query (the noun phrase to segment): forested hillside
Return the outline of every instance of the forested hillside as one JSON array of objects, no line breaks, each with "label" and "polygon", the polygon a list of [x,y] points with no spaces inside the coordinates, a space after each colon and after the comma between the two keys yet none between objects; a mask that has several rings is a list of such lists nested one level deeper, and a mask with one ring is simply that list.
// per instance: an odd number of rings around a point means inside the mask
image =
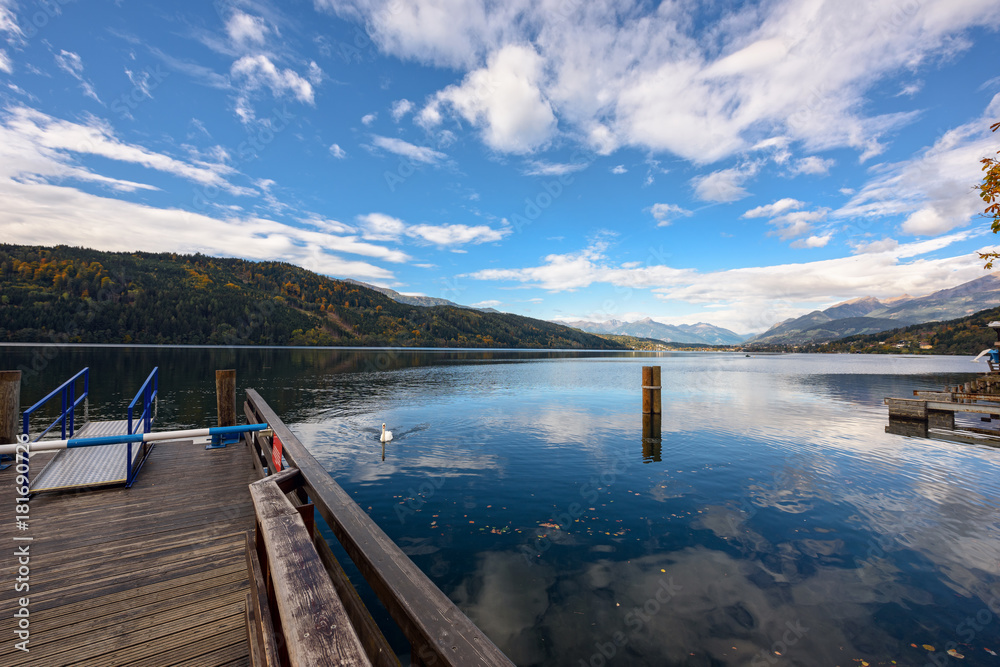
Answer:
[{"label": "forested hillside", "polygon": [[1000,307],[980,311],[968,316],[942,322],[934,322],[913,325],[876,334],[851,336],[817,346],[813,349],[822,352],[909,353],[975,355],[987,347],[992,347],[996,340],[995,332],[986,326],[989,322],[1000,320]]},{"label": "forested hillside", "polygon": [[425,308],[401,304],[376,291],[347,282],[330,279],[289,264],[191,255],[105,252],[62,246],[51,248],[0,244],[0,342],[43,342],[258,345],[320,345],[624,349],[620,344],[560,325],[519,316],[441,306]]}]

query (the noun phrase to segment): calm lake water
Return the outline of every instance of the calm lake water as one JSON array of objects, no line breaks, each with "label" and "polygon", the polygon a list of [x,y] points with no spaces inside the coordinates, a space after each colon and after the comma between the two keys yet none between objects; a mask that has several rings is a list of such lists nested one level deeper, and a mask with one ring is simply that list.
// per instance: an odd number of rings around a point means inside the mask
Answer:
[{"label": "calm lake water", "polygon": [[[883,398],[968,380],[981,369],[964,357],[919,357],[721,354],[135,348],[47,348],[0,346],[0,368],[35,367],[40,374],[25,376],[22,403],[27,406],[81,367],[91,366],[90,418],[121,418],[128,401],[154,365],[161,369],[158,429],[208,426],[214,418],[214,369],[237,368],[238,389],[256,388],[345,489],[412,558],[518,665],[862,665],[998,665],[1000,635],[1000,449],[889,435]],[[657,445],[642,440],[641,365],[662,365],[662,441]],[[377,439],[382,421],[396,436],[384,449]],[[406,650],[397,632],[389,638]]]}]

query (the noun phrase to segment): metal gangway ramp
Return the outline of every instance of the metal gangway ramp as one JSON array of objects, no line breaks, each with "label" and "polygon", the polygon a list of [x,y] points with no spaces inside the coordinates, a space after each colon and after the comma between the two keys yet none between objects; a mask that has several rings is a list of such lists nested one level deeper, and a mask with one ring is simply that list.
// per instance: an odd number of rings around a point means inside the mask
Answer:
[{"label": "metal gangway ramp", "polygon": [[[36,477],[30,480],[30,492],[65,490],[123,484],[130,488],[155,443],[117,443],[113,444],[59,450]],[[79,430],[75,429],[75,407],[86,400],[89,390],[89,368],[85,368],[48,395],[23,412],[23,434],[29,435],[29,418],[33,412],[57,396],[62,397],[62,413],[32,441],[37,442],[59,423],[62,428],[62,438],[89,438],[151,432],[158,392],[158,368],[154,368],[129,405],[126,419],[86,423]],[[137,418],[132,418],[137,404],[141,405],[141,412]],[[82,379],[83,391],[77,397],[77,385]]]}]

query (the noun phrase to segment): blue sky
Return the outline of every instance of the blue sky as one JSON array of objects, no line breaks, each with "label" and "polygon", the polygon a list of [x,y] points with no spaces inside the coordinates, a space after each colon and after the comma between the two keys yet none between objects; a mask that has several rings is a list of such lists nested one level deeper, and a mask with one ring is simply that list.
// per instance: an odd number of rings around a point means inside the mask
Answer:
[{"label": "blue sky", "polygon": [[928,293],[985,275],[974,251],[994,246],[973,187],[981,178],[978,160],[1000,149],[987,127],[1000,118],[1000,4],[992,0],[900,0],[860,3],[810,1],[745,3],[647,2],[396,0],[316,0],[312,2],[0,1],[0,238],[12,243],[81,245],[107,250],[177,251],[287,261],[318,272],[546,319],[656,319],[669,323],[709,322],[744,333],[853,297]]}]

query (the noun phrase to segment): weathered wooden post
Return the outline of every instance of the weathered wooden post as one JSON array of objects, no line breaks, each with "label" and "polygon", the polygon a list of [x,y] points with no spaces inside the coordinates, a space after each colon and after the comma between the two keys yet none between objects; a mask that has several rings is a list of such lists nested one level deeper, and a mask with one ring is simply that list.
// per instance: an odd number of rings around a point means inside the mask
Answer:
[{"label": "weathered wooden post", "polygon": [[236,372],[234,368],[230,370],[216,370],[217,411],[218,415],[218,426],[236,426]]},{"label": "weathered wooden post", "polygon": [[660,384],[661,370],[660,366],[648,366],[642,368],[643,414],[661,414],[661,388]]},{"label": "weathered wooden post", "polygon": [[0,444],[11,444],[16,442],[19,431],[21,371],[0,371]]}]

